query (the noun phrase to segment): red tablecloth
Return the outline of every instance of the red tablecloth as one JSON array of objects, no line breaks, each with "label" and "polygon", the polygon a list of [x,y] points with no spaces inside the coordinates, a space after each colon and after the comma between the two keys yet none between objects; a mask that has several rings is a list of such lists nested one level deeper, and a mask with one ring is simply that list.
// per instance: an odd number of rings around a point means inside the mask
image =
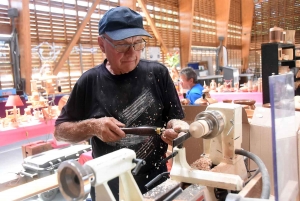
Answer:
[{"label": "red tablecloth", "polygon": [[34,122],[21,125],[19,127],[15,128],[1,128],[0,131],[0,146],[2,146],[14,143],[20,141],[30,138],[41,136],[46,134],[50,134],[54,132],[54,126],[55,120],[51,120],[46,123],[44,122]]}]

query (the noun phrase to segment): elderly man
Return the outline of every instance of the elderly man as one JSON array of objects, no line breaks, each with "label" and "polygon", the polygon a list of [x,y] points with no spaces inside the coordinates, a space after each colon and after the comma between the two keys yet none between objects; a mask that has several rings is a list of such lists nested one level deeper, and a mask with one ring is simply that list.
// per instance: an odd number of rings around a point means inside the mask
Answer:
[{"label": "elderly man", "polygon": [[[144,29],[142,16],[136,12],[126,7],[117,7],[107,11],[99,23],[99,32],[98,43],[106,58],[103,63],[83,73],[75,85],[66,104],[56,122],[55,137],[61,140],[75,143],[91,138],[94,159],[125,147],[134,150],[138,158],[146,160],[146,165],[142,167],[135,179],[142,193],[146,192],[144,185],[161,173],[167,171],[166,164],[159,164],[165,156],[168,144],[171,144],[172,140],[177,137],[182,125],[187,126],[181,120],[184,116],[176,90],[166,67],[158,62],[140,60],[141,51],[145,48],[146,43],[142,36],[151,37]],[[126,135],[119,127],[134,127],[148,125],[160,127],[167,127],[162,136],[148,136]],[[118,200],[118,179],[113,179],[108,183],[116,199]]]},{"label": "elderly man", "polygon": [[180,72],[181,84],[183,89],[187,89],[190,91],[187,91],[186,96],[185,98],[181,100],[181,103],[184,105],[189,105],[187,104],[194,105],[195,101],[203,96],[202,95],[203,88],[201,84],[197,83],[197,75],[193,68],[189,67],[185,67],[187,68],[183,68]]}]

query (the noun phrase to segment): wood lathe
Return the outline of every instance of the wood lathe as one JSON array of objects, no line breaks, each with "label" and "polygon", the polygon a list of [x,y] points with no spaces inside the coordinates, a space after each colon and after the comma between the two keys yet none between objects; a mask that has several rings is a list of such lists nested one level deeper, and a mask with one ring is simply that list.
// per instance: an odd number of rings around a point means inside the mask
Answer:
[{"label": "wood lathe", "polygon": [[[248,175],[243,154],[247,156],[251,159],[259,160],[259,158],[252,157],[252,154],[241,149],[242,137],[242,106],[234,104],[218,103],[209,105],[206,110],[197,115],[194,122],[189,126],[189,132],[177,138],[173,142],[173,164],[170,173],[170,179],[154,188],[144,195],[144,199],[149,201],[156,200],[161,200],[161,193],[157,193],[157,189],[165,189],[166,186],[170,186],[170,181],[181,183],[182,191],[167,200],[182,200],[180,201],[197,200],[213,201],[222,200],[230,201],[247,200],[256,200],[258,199],[245,198],[237,193],[243,190],[244,186],[249,182]],[[192,168],[187,162],[185,149],[181,144],[190,137],[203,138],[204,150],[202,158],[210,161],[211,167],[207,170],[203,170]],[[268,200],[270,195],[270,183],[268,174],[264,171],[263,183],[266,188],[262,190],[261,200]],[[258,165],[260,169],[266,170],[264,165],[260,160]],[[169,191],[164,193],[172,194]],[[154,185],[152,183],[148,185]]]},{"label": "wood lathe", "polygon": [[[128,201],[137,200],[135,201],[145,200],[149,201],[160,200],[192,200],[207,201],[226,200],[228,201],[245,199],[237,193],[243,190],[244,186],[248,181],[248,175],[243,154],[241,150],[242,134],[242,106],[233,104],[222,104],[209,105],[205,111],[198,114],[186,133],[173,141],[173,165],[170,173],[166,172],[163,176],[170,174],[170,179],[142,195],[135,182],[131,173],[132,168],[134,174],[144,162],[135,158],[135,152],[126,148],[89,161],[82,166],[75,161],[63,162],[58,169],[58,180],[60,189],[66,200],[83,200],[89,194],[91,185],[95,187],[97,200],[115,200],[107,184],[110,179],[117,177],[120,179],[120,200]],[[186,157],[185,148],[181,146],[184,141],[191,136],[204,139],[204,152],[203,157],[211,160],[212,168],[208,171],[193,169],[186,161]],[[261,200],[268,199],[270,194],[270,188],[264,191],[264,192]],[[157,130],[157,128],[152,128],[154,134],[161,134]],[[264,169],[263,164],[258,167]],[[154,180],[151,185],[156,183]]]}]

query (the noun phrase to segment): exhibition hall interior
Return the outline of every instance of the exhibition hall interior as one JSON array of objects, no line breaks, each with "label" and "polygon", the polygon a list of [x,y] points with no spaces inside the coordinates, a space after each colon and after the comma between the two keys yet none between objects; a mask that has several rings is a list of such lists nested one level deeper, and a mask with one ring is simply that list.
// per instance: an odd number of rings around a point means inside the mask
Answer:
[{"label": "exhibition hall interior", "polygon": [[0,201],[63,201],[67,200],[102,201],[172,201],[300,201],[300,4],[297,0],[50,0],[1,0],[0,5]]}]

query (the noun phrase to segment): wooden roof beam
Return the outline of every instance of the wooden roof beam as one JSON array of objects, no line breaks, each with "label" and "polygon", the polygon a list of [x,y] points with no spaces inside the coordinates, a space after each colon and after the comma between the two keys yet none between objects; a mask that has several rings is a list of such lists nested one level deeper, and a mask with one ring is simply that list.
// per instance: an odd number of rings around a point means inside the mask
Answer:
[{"label": "wooden roof beam", "polygon": [[63,65],[69,56],[74,46],[78,40],[82,32],[94,11],[100,2],[102,0],[94,0],[93,4],[92,5],[89,9],[86,16],[85,17],[82,21],[74,35],[72,39],[67,46],[63,54],[62,55],[54,68],[53,73],[55,75],[57,75],[60,70],[63,66]]},{"label": "wooden roof beam", "polygon": [[251,38],[252,23],[253,19],[254,11],[254,4],[253,0],[243,0],[241,1],[241,5],[242,25],[242,69],[245,70],[248,68],[249,60],[249,54]]},{"label": "wooden roof beam", "polygon": [[230,6],[230,1],[232,0],[215,0],[215,4],[216,22],[216,29],[217,35],[216,33],[217,39],[217,41],[219,41],[218,37],[223,36],[224,38],[223,45],[226,46],[227,44],[228,26],[229,22]]},{"label": "wooden roof beam", "polygon": [[183,67],[187,66],[188,62],[190,61],[191,55],[192,35],[194,13],[194,10],[195,0],[185,1],[187,0],[179,0],[179,11],[180,31],[180,55],[181,67]]},{"label": "wooden roof beam", "polygon": [[124,6],[128,7],[133,10],[136,10],[136,1],[138,0],[120,0],[120,6]]},{"label": "wooden roof beam", "polygon": [[16,23],[16,27],[18,35],[18,42],[20,54],[20,66],[21,78],[25,78],[25,91],[27,94],[31,94],[31,83],[30,83],[32,72],[32,67],[31,46],[30,24],[30,17],[29,0],[10,0],[11,9],[12,8],[16,8],[18,11],[18,16],[15,21]]},{"label": "wooden roof beam", "polygon": [[141,7],[143,12],[145,15],[146,19],[150,26],[156,38],[159,42],[161,46],[162,50],[162,51],[164,54],[168,53],[168,49],[163,41],[161,36],[156,27],[154,22],[150,16],[150,15],[146,7],[146,5],[143,0],[137,0],[137,3],[138,1],[140,7]]}]

